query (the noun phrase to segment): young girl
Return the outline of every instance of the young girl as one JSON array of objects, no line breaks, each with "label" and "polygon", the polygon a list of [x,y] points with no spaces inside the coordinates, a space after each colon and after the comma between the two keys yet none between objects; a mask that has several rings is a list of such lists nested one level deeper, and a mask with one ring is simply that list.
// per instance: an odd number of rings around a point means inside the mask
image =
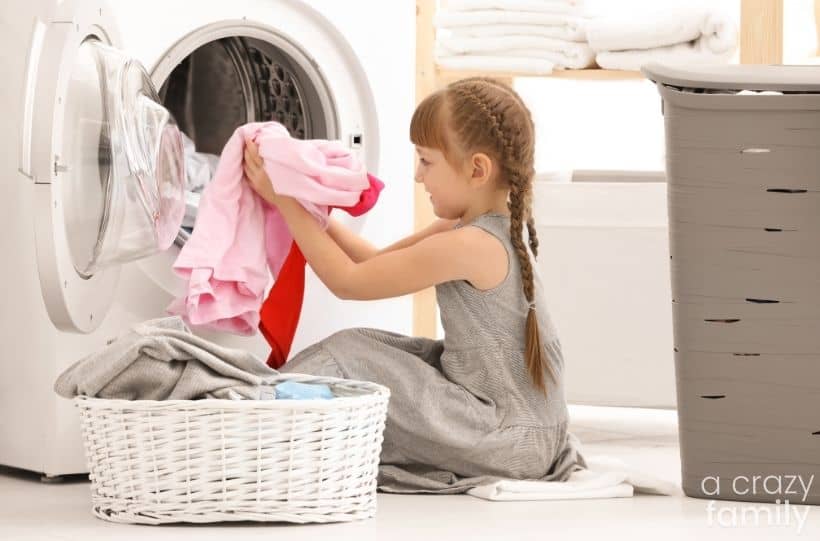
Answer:
[{"label": "young girl", "polygon": [[[564,395],[562,351],[533,262],[538,246],[531,210],[535,129],[528,109],[513,88],[489,78],[475,77],[458,81],[422,100],[411,119],[410,136],[420,158],[414,180],[424,185],[439,221],[381,251],[332,220],[326,232],[295,199],[274,194],[256,147],[250,141],[245,152],[245,173],[257,193],[279,209],[313,271],[332,292],[342,299],[377,299],[409,294],[434,285],[445,337],[441,340],[406,336],[384,330],[356,328],[340,331],[301,351],[282,367],[282,371],[364,380],[383,384],[391,390],[377,485],[384,491],[455,493],[501,478],[565,480],[573,470],[587,467],[578,439],[567,430],[569,418]],[[524,224],[528,232],[529,251],[523,237]]]}]

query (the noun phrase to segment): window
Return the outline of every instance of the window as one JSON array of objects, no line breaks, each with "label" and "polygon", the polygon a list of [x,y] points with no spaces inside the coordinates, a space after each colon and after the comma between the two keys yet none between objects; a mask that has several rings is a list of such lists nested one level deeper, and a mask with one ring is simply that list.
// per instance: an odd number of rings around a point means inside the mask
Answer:
[{"label": "window", "polygon": [[820,63],[816,55],[818,51],[816,19],[815,9],[820,10],[820,6],[815,7],[819,2],[812,0],[783,0],[784,8],[783,64],[813,64]]},{"label": "window", "polygon": [[664,167],[664,130],[660,96],[650,80],[627,80],[605,81],[546,78],[516,78],[515,88],[530,107],[536,127],[536,147],[535,168],[539,175],[568,170],[613,170],[662,171]]}]

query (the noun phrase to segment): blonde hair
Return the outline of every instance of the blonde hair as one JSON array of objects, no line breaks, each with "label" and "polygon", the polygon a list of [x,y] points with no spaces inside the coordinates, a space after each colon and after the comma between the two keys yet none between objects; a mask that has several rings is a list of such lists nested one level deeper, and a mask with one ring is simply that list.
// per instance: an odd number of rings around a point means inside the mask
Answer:
[{"label": "blonde hair", "polygon": [[414,145],[441,150],[449,164],[457,169],[462,168],[467,157],[477,152],[483,152],[492,158],[499,168],[498,178],[509,187],[508,207],[511,214],[510,236],[520,264],[524,294],[529,306],[525,330],[526,341],[525,354],[528,372],[535,386],[546,395],[544,371],[555,381],[556,377],[541,342],[535,308],[533,269],[523,239],[523,224],[527,226],[530,250],[537,259],[538,243],[532,211],[532,185],[535,172],[534,164],[535,131],[531,114],[521,98],[510,86],[489,77],[472,77],[456,81],[426,97],[415,110],[410,124],[410,138]]}]

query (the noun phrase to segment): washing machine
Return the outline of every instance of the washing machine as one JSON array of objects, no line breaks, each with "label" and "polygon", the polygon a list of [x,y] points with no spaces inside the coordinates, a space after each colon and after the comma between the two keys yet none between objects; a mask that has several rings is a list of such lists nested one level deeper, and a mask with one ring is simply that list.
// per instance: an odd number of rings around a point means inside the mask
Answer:
[{"label": "washing machine", "polygon": [[[4,264],[0,265],[4,294],[0,332],[0,464],[42,473],[47,477],[87,472],[79,430],[79,416],[71,401],[55,395],[52,383],[65,368],[141,321],[162,316],[172,299],[184,293],[184,283],[170,268],[190,232],[175,225],[152,245],[143,243],[145,214],[159,221],[184,192],[179,183],[186,163],[180,135],[186,134],[200,152],[217,154],[237,126],[250,121],[275,120],[284,124],[295,138],[342,140],[386,186],[376,207],[357,219],[335,210],[335,217],[378,246],[387,244],[413,232],[413,148],[407,130],[414,105],[415,3],[409,2],[310,0],[155,1],[9,0],[0,7],[0,38],[4,50],[0,102],[3,107],[0,196]],[[378,327],[409,334],[412,326],[411,297],[362,302],[336,299],[308,268],[304,305],[291,354],[339,329],[358,326]],[[245,337],[193,328],[197,334],[224,345],[248,349],[264,360],[269,350],[261,334]]]}]

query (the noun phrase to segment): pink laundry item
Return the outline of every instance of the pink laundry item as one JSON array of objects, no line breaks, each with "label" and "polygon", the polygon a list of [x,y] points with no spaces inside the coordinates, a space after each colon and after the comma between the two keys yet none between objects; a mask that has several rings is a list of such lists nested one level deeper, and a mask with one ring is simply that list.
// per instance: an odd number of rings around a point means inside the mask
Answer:
[{"label": "pink laundry item", "polygon": [[181,251],[173,266],[176,273],[187,280],[187,294],[174,300],[167,308],[169,314],[182,316],[189,324],[242,335],[251,335],[257,332],[262,304],[270,273],[276,277],[291,247],[292,237],[279,211],[261,198],[244,178],[242,165],[245,140],[252,139],[258,146],[265,170],[278,194],[295,197],[326,229],[330,207],[351,207],[358,204],[363,191],[371,187],[366,168],[339,140],[303,140],[292,138],[285,127],[276,122],[248,123],[236,129],[224,147],[213,179],[203,191],[193,232]]}]

